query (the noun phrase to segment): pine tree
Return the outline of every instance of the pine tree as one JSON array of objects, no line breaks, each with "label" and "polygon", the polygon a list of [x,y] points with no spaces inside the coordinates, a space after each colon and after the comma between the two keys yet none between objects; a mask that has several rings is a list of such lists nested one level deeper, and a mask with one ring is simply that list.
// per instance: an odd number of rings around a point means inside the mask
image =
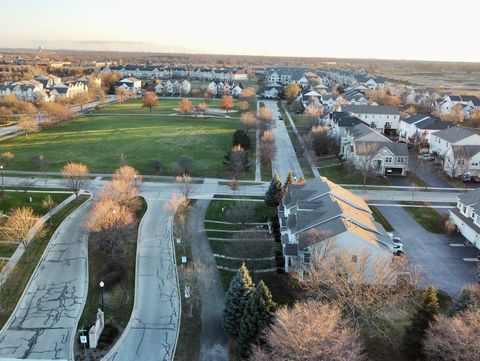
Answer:
[{"label": "pine tree", "polygon": [[251,148],[251,143],[250,138],[244,130],[239,129],[235,131],[232,137],[232,146],[234,147],[238,145],[240,145],[243,149],[248,150]]},{"label": "pine tree", "polygon": [[409,360],[424,360],[425,358],[423,350],[423,342],[430,323],[433,322],[435,317],[439,311],[439,307],[437,293],[434,287],[431,286],[424,291],[421,296],[420,303],[417,307],[411,319],[411,324],[407,327],[404,338],[404,347],[405,353]]},{"label": "pine tree", "polygon": [[250,355],[252,343],[260,344],[261,340],[262,333],[273,321],[276,305],[272,298],[271,292],[263,281],[260,281],[251,295],[241,320],[240,331],[238,339],[238,350],[240,358],[246,358]]},{"label": "pine tree", "polygon": [[281,182],[278,176],[275,174],[265,195],[265,199],[264,200],[266,205],[270,207],[277,207],[279,204],[283,195],[283,187]]},{"label": "pine tree", "polygon": [[293,173],[290,171],[287,176],[284,184],[284,189],[286,190],[290,184],[292,184],[294,181]]},{"label": "pine tree", "polygon": [[225,307],[223,311],[223,327],[227,336],[236,337],[239,335],[241,319],[251,294],[255,288],[249,272],[244,263],[242,265],[230,283],[229,289],[226,295],[225,302]]},{"label": "pine tree", "polygon": [[449,309],[447,313],[448,317],[452,317],[461,312],[469,308],[476,308],[480,307],[480,300],[476,294],[475,290],[472,286],[468,286],[463,288],[458,298],[455,302]]}]

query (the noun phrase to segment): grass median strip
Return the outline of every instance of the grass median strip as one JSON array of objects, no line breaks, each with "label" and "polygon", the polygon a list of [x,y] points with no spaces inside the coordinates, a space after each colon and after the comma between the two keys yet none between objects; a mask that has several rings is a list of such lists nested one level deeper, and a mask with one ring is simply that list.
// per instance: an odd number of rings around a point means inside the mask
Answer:
[{"label": "grass median strip", "polygon": [[437,234],[441,234],[445,233],[444,218],[438,212],[429,207],[428,203],[424,203],[424,207],[408,207],[410,204],[410,202],[400,202],[404,205],[406,205],[405,210],[412,215],[412,216],[423,228],[429,232]]}]

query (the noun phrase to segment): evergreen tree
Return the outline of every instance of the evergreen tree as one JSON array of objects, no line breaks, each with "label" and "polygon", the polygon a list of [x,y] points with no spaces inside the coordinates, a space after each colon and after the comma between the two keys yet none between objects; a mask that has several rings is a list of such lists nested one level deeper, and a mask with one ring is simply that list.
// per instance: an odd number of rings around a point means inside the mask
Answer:
[{"label": "evergreen tree", "polygon": [[240,145],[243,149],[248,150],[251,148],[251,143],[250,138],[244,130],[239,129],[234,132],[232,139],[232,146],[234,147],[238,145]]},{"label": "evergreen tree", "polygon": [[421,296],[420,302],[415,311],[411,319],[411,324],[407,327],[404,338],[404,347],[405,353],[409,360],[424,360],[425,356],[423,350],[423,342],[430,323],[433,322],[435,317],[439,311],[439,307],[437,293],[434,287],[431,286],[424,291]]},{"label": "evergreen tree", "polygon": [[281,182],[278,176],[275,174],[265,195],[265,196],[264,200],[266,205],[270,207],[277,207],[279,204],[283,196],[283,187]]},{"label": "evergreen tree", "polygon": [[225,302],[225,307],[223,311],[223,327],[227,336],[236,337],[239,335],[241,319],[250,296],[254,289],[254,285],[248,270],[244,263],[242,265],[230,283],[229,289],[226,295]]},{"label": "evergreen tree", "polygon": [[453,317],[459,313],[464,311],[469,308],[480,308],[480,298],[479,300],[480,293],[477,295],[474,288],[470,286],[466,286],[468,287],[463,288],[458,298],[455,302],[449,309],[447,313],[448,317]]},{"label": "evergreen tree", "polygon": [[290,184],[292,184],[294,181],[293,173],[290,171],[288,174],[284,184],[284,189],[286,190]]},{"label": "evergreen tree", "polygon": [[252,343],[260,344],[262,332],[273,322],[276,305],[272,298],[271,292],[262,280],[258,284],[251,295],[241,320],[240,331],[238,339],[238,350],[240,358],[246,358],[250,355]]}]

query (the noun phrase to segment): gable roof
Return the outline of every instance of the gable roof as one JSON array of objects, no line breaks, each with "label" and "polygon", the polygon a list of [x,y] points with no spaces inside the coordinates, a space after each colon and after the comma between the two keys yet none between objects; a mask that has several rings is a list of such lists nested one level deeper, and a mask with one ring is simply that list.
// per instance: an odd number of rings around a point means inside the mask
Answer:
[{"label": "gable roof", "polygon": [[380,114],[395,115],[399,115],[399,109],[395,107],[388,106],[384,106],[376,105],[378,106],[368,105],[342,105],[340,110],[350,112],[356,114]]},{"label": "gable roof", "polygon": [[437,137],[451,143],[455,143],[459,141],[469,137],[473,135],[478,135],[478,134],[468,129],[461,127],[456,126],[448,128],[447,128],[433,134]]}]

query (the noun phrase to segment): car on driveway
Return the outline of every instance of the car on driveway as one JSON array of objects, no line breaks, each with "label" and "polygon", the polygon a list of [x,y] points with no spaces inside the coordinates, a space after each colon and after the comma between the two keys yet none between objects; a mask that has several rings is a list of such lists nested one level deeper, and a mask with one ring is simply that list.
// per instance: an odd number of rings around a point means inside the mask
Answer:
[{"label": "car on driveway", "polygon": [[400,256],[404,254],[403,246],[404,247],[400,237],[396,236],[392,233],[388,233],[388,234],[393,242],[394,243],[393,250],[393,254],[397,256]]}]

